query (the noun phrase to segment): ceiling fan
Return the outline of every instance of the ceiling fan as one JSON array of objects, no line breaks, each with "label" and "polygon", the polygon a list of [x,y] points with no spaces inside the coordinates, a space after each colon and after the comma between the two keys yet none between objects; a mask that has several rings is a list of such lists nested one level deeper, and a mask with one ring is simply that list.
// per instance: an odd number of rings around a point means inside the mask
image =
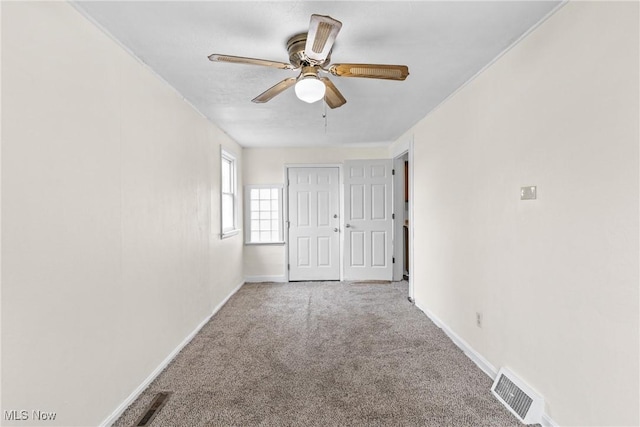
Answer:
[{"label": "ceiling fan", "polygon": [[305,102],[312,103],[323,99],[330,108],[336,108],[345,104],[346,100],[329,78],[319,76],[319,72],[327,73],[339,77],[355,77],[404,81],[409,74],[407,65],[359,64],[349,63],[329,65],[331,52],[336,37],[342,26],[341,22],[328,16],[312,14],[308,32],[295,35],[288,40],[287,45],[289,56],[289,63],[260,59],[218,54],[212,54],[207,57],[212,61],[265,66],[281,69],[290,70],[302,69],[299,76],[285,79],[265,91],[251,101],[257,103],[263,103],[267,102],[290,87],[295,85],[295,91],[298,98]]}]

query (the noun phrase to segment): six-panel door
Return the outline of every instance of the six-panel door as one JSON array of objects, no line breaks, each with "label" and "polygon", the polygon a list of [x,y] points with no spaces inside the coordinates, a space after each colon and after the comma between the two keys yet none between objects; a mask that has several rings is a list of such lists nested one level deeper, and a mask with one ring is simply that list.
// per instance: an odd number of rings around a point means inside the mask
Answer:
[{"label": "six-panel door", "polygon": [[391,201],[392,169],[392,160],[381,160],[357,160],[345,161],[344,170],[344,208],[345,214],[344,227],[344,280],[392,280],[392,205]]},{"label": "six-panel door", "polygon": [[340,280],[339,197],[339,169],[335,167],[290,167],[288,171],[288,217],[290,222],[289,227],[289,281],[320,280]]}]

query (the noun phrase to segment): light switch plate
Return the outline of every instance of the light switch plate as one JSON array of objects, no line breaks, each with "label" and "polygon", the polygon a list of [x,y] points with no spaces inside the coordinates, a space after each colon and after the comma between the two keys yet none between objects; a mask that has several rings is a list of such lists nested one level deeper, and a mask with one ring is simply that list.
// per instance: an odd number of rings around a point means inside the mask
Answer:
[{"label": "light switch plate", "polygon": [[521,200],[535,200],[537,197],[537,187],[535,186],[527,186],[525,187],[521,187]]}]

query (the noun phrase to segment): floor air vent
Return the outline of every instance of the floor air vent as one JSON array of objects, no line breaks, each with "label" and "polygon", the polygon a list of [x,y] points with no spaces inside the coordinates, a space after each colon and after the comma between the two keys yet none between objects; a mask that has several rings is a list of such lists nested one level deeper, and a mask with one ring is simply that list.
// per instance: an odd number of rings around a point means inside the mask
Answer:
[{"label": "floor air vent", "polygon": [[522,422],[526,424],[540,423],[544,408],[544,402],[542,397],[506,368],[501,368],[491,389],[492,393]]},{"label": "floor air vent", "polygon": [[156,394],[156,395],[144,414],[143,414],[135,425],[136,427],[143,426],[148,426],[152,421],[167,401],[169,396],[172,393],[164,392]]}]

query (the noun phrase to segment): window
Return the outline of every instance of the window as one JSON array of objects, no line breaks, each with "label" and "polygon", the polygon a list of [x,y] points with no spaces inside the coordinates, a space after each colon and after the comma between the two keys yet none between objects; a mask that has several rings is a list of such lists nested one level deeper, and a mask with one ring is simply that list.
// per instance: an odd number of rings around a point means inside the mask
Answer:
[{"label": "window", "polygon": [[221,148],[221,239],[238,233],[237,220],[237,187],[236,183],[237,179],[236,160],[234,156]]},{"label": "window", "polygon": [[283,231],[282,198],[283,187],[278,185],[247,185],[245,188],[245,196],[246,200],[245,207],[245,231],[245,240],[247,244],[263,244],[284,243]]}]

